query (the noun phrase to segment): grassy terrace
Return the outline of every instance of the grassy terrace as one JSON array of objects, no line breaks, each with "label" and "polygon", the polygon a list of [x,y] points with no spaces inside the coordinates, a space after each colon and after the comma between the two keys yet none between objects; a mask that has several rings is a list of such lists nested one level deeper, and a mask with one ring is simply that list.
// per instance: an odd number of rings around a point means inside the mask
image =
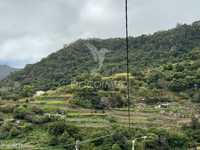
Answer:
[{"label": "grassy terrace", "polygon": [[[118,108],[102,111],[101,110],[97,111],[89,109],[77,108],[73,108],[68,106],[68,102],[63,100],[38,100],[31,102],[31,105],[36,105],[47,111],[51,113],[55,110],[59,109],[65,111],[66,113],[65,117],[67,121],[72,123],[78,126],[85,127],[107,127],[115,124],[123,126],[127,126],[128,120],[127,112],[127,108]],[[182,126],[182,125],[190,122],[192,115],[198,113],[198,106],[188,102],[183,102],[181,103],[171,103],[168,108],[155,108],[155,106],[149,106],[149,105],[142,107],[138,105],[133,109],[131,109],[131,121],[133,126],[144,127],[144,128],[149,127],[160,127],[161,125],[165,128],[174,128]]]},{"label": "grassy terrace", "polygon": [[[109,130],[115,125],[123,127],[127,127],[128,121],[127,108],[117,108],[103,111],[101,110],[98,111],[76,107],[69,107],[67,100],[50,100],[36,100],[28,102],[27,103],[25,99],[20,101],[20,105],[36,106],[40,108],[47,114],[56,115],[58,114],[58,110],[62,112],[61,118],[66,120],[70,124],[72,124],[83,129],[83,132],[89,132],[93,130],[97,131],[98,130],[105,129]],[[133,127],[146,128],[159,128],[161,127],[171,131],[179,131],[180,127],[191,122],[191,118],[193,114],[198,114],[198,105],[195,105],[189,102],[184,102],[179,103],[175,102],[170,104],[168,108],[155,108],[155,106],[145,105],[141,106],[140,104],[135,105],[135,107],[131,109],[131,122]],[[46,128],[47,128],[48,124],[37,125],[37,123],[32,130],[21,135],[16,138],[1,140],[1,144],[10,145],[14,143],[29,145],[29,149],[38,149],[42,147],[49,150],[53,149],[60,150],[64,149],[61,147],[55,147],[47,146],[50,138]],[[9,101],[1,104],[1,108],[6,107],[13,105],[19,105],[19,102]],[[6,122],[12,122],[13,114],[9,113],[3,113]],[[20,121],[21,126],[28,126],[32,124],[24,120]],[[4,148],[1,149],[4,150]]]}]

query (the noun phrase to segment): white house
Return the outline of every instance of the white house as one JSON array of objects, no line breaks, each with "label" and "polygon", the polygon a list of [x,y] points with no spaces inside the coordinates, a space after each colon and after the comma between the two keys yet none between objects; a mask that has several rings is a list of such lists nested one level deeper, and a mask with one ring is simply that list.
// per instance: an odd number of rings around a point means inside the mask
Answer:
[{"label": "white house", "polygon": [[43,91],[37,91],[35,95],[34,96],[36,97],[44,95],[46,93]]}]

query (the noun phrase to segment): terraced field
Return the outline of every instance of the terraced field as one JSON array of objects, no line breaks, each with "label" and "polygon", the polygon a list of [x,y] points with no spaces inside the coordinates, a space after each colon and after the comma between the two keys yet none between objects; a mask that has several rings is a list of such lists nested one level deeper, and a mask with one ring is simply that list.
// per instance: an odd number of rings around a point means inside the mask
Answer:
[{"label": "terraced field", "polygon": [[[96,131],[100,130],[105,129],[109,131],[115,126],[120,126],[124,128],[128,127],[128,119],[127,108],[118,108],[106,110],[100,110],[86,109],[78,107],[72,107],[69,105],[67,100],[56,99],[56,100],[50,99],[52,100],[44,99],[40,100],[36,99],[27,101],[27,99],[24,99],[19,102],[11,101],[2,101],[0,106],[2,112],[3,108],[7,108],[19,105],[31,107],[37,106],[37,107],[44,111],[44,115],[55,116],[59,118],[60,120],[64,120],[70,124],[77,126],[85,132]],[[158,106],[152,105],[146,105],[137,103],[134,108],[131,109],[131,119],[132,127],[145,128],[164,128],[169,131],[179,131],[182,126],[191,122],[191,117],[195,114],[197,117],[199,113],[199,106],[185,101],[179,102],[170,103],[167,108],[158,108]],[[42,147],[45,149],[50,149],[63,150],[63,147],[54,147],[48,146],[49,136],[47,129],[48,124],[35,124],[33,129],[13,139],[14,138],[3,140],[1,140],[1,145],[8,145],[19,144],[23,145],[23,149],[38,149]],[[6,118],[3,123],[13,124],[19,128],[29,128],[29,125],[33,125],[28,120],[22,120],[14,119],[14,114],[7,112],[3,112],[4,118]],[[4,150],[6,147],[0,147],[0,149]]]},{"label": "terraced field", "polygon": [[[167,108],[158,108],[154,105],[150,106],[151,105],[142,106],[138,104],[133,108],[131,110],[131,122],[133,127],[141,127],[145,128],[148,127],[159,127],[161,126],[165,128],[176,128],[180,127],[184,124],[190,123],[191,118],[194,114],[198,115],[199,106],[188,102],[182,102],[180,103],[170,103]],[[68,102],[64,100],[39,100],[31,102],[31,105],[36,105],[50,112],[59,109],[67,113],[64,116],[67,121],[72,123],[78,126],[85,127],[108,127],[114,125],[127,126],[128,120],[127,108],[118,108],[106,110],[102,111],[103,110],[97,110],[85,109],[77,107],[73,108],[68,106]]]}]

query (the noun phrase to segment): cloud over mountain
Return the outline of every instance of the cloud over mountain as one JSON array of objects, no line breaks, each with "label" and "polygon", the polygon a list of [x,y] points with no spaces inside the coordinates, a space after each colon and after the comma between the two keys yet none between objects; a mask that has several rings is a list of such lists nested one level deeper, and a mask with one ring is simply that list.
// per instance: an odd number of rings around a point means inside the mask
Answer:
[{"label": "cloud over mountain", "polygon": [[[58,49],[62,48],[63,44],[73,41],[79,38],[96,37],[103,38],[124,36],[124,1],[108,0],[52,0],[54,1],[48,0],[43,1],[39,0],[22,0],[18,1],[14,0],[1,0],[0,5],[0,16],[1,20],[0,25],[0,64],[8,64],[17,67],[22,67],[26,64],[35,62],[37,61]],[[190,23],[200,19],[200,13],[199,9],[200,1],[196,0],[187,1],[177,0],[176,1],[172,0],[164,1],[166,0],[137,0],[133,1],[129,0],[129,15],[130,35],[138,35],[144,33],[151,33],[155,31],[171,28],[178,22]]]}]

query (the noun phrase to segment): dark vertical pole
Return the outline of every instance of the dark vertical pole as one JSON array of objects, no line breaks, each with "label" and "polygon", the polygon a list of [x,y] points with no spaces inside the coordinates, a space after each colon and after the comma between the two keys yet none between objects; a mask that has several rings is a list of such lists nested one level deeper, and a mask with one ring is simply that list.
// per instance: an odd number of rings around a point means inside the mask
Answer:
[{"label": "dark vertical pole", "polygon": [[125,8],[126,24],[126,54],[127,66],[126,70],[127,68],[127,98],[128,112],[129,128],[130,131],[131,124],[131,120],[130,115],[131,117],[130,112],[130,88],[129,73],[130,73],[129,68],[129,41],[128,26],[128,0],[125,0]]}]

